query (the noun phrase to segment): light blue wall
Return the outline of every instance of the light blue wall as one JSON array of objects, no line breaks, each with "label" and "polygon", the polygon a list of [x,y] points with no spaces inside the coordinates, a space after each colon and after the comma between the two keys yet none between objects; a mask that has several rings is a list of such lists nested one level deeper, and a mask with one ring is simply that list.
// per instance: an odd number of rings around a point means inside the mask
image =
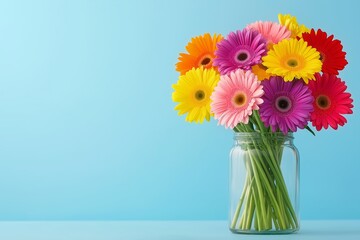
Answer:
[{"label": "light blue wall", "polygon": [[[243,28],[246,24],[258,20],[277,20],[277,13],[290,13],[297,16],[299,21],[309,26],[319,27],[341,39],[345,47],[349,64],[341,76],[346,80],[357,106],[359,97],[359,22],[358,5],[353,1],[270,1],[253,0],[249,1],[149,1],[26,1],[1,1],[0,6],[0,220],[88,219],[227,219],[228,153],[232,143],[232,133],[213,122],[201,125],[189,124],[173,110],[174,104],[171,100],[171,85],[177,81],[178,74],[174,69],[177,57],[191,37],[208,32],[226,34],[230,31]],[[348,117],[349,123],[338,131],[323,131],[315,138],[306,132],[296,133],[296,143],[301,153],[301,214],[303,219],[344,218],[360,218],[360,198],[359,115],[355,107],[355,115]]]}]

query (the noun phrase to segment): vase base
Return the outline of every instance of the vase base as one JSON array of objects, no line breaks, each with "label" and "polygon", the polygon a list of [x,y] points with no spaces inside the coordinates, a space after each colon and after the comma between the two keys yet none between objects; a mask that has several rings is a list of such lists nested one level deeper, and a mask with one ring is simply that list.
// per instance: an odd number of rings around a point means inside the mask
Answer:
[{"label": "vase base", "polygon": [[294,229],[280,230],[274,230],[276,229],[260,231],[254,230],[247,230],[235,229],[229,228],[229,229],[232,233],[239,234],[257,235],[277,235],[290,234],[295,233],[299,231],[299,228]]}]

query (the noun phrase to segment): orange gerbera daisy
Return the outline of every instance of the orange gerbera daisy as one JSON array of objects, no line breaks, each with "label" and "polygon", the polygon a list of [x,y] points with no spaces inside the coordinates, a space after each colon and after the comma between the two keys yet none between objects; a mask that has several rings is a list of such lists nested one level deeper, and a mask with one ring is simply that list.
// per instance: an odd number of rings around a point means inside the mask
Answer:
[{"label": "orange gerbera daisy", "polygon": [[182,76],[184,74],[189,70],[190,70],[194,67],[197,68],[202,66],[205,68],[209,68],[213,67],[213,60],[215,57],[214,51],[217,49],[216,44],[223,39],[222,35],[218,34],[214,34],[212,38],[208,32],[203,35],[192,38],[186,47],[187,53],[180,53],[179,61],[176,65],[176,70],[180,72]]},{"label": "orange gerbera daisy", "polygon": [[261,64],[259,64],[252,66],[252,72],[257,76],[259,81],[266,80],[264,79],[269,79],[270,77],[272,75],[266,72],[267,68],[268,67],[266,67],[260,63]]}]

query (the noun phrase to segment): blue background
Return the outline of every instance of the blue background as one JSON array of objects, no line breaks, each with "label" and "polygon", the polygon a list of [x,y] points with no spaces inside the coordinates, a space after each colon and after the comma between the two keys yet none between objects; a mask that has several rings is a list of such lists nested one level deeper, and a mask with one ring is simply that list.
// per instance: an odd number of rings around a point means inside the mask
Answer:
[{"label": "blue background", "polygon": [[[232,132],[216,125],[215,121],[201,125],[187,123],[173,109],[176,104],[171,101],[172,85],[177,81],[178,73],[173,69],[179,54],[192,37],[206,32],[226,34],[257,20],[277,20],[277,13],[290,13],[297,16],[299,22],[332,33],[343,42],[349,64],[342,74],[357,105],[359,97],[359,37],[358,24],[360,20],[355,1],[345,0],[334,3],[327,1],[263,1],[259,0],[245,1],[75,1],[2,1],[0,5],[0,220],[81,220],[150,219],[160,220],[173,219],[226,219],[228,198],[228,154],[232,144]],[[319,132],[315,138],[305,131],[296,133],[296,144],[301,154],[301,214],[303,219],[331,219],[360,218],[359,131],[360,120],[355,106],[355,114],[347,117],[350,122],[338,131],[331,130]]]}]

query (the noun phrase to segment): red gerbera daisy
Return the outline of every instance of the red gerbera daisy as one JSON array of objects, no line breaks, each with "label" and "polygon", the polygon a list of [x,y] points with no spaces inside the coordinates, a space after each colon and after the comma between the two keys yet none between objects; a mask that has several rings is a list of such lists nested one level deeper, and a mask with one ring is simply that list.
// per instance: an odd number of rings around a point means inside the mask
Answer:
[{"label": "red gerbera daisy", "polygon": [[344,91],[348,88],[343,81],[335,75],[330,75],[326,73],[322,75],[318,73],[314,75],[316,76],[316,81],[310,81],[308,85],[310,89],[315,100],[314,103],[314,110],[311,114],[311,118],[312,124],[318,131],[322,128],[328,129],[329,124],[333,129],[337,129],[338,125],[343,126],[347,121],[343,115],[344,114],[352,114],[353,103],[352,105],[353,100],[350,93]]},{"label": "red gerbera daisy", "polygon": [[346,66],[348,62],[345,58],[346,52],[342,51],[343,47],[340,40],[334,39],[334,35],[327,36],[327,33],[322,31],[321,29],[318,29],[316,33],[314,29],[310,29],[312,30],[308,33],[303,33],[302,38],[311,46],[317,49],[318,52],[320,52],[320,59],[323,63],[322,68],[323,73],[333,74],[335,75],[339,74],[338,70],[342,70]]}]

